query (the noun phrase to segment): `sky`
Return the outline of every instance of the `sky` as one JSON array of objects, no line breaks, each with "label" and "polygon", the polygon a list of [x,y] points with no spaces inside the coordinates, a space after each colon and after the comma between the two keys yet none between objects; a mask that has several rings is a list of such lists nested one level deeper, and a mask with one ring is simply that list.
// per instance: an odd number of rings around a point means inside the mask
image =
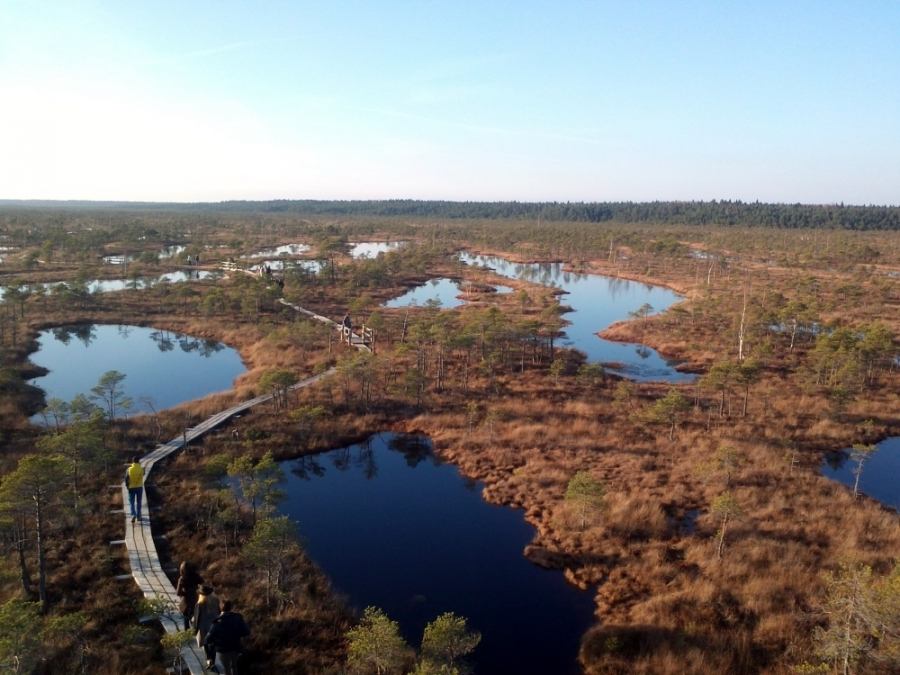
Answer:
[{"label": "sky", "polygon": [[750,2],[508,0],[396,1],[180,1],[0,0],[0,199],[69,199],[191,202],[242,199],[412,199],[552,201],[739,200],[795,203],[900,204],[900,2],[769,0]]}]

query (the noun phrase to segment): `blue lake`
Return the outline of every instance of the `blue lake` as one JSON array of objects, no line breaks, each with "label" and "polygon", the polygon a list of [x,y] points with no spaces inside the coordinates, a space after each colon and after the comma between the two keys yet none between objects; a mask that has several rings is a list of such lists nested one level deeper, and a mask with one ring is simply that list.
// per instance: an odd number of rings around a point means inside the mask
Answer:
[{"label": "blue lake", "polygon": [[[877,444],[877,448],[864,463],[859,484],[859,491],[888,506],[900,509],[900,483],[897,478],[900,474],[900,437],[891,437]],[[850,458],[850,448],[836,453],[829,454],[825,459],[822,470],[825,476],[852,488],[856,479],[853,471],[858,463]]]},{"label": "blue lake", "polygon": [[562,344],[584,352],[589,362],[623,365],[614,372],[636,381],[691,382],[696,376],[674,370],[678,362],[661,357],[655,350],[639,344],[614,342],[602,339],[596,334],[614,323],[630,319],[629,314],[648,304],[654,309],[651,313],[659,313],[682,299],[677,293],[662,287],[616,278],[565,271],[561,263],[543,264],[520,264],[496,257],[471,255],[463,252],[459,258],[469,265],[485,265],[493,269],[499,276],[530,281],[566,291],[560,298],[560,302],[571,307],[573,311],[562,316],[572,323],[564,328],[565,335]]},{"label": "blue lake", "polygon": [[493,675],[570,675],[581,672],[576,660],[581,636],[593,622],[593,593],[580,591],[566,582],[562,572],[544,570],[528,562],[522,552],[535,533],[520,511],[488,504],[481,499],[482,484],[464,479],[454,465],[444,464],[431,454],[431,443],[424,437],[381,434],[355,445],[281,464],[290,479],[286,489],[290,496],[280,509],[297,521],[310,555],[355,608],[377,605],[398,623],[408,643],[419,646],[425,625],[448,610],[468,618],[470,628],[482,632],[482,642],[473,655],[475,672]]},{"label": "blue lake", "polygon": [[69,402],[79,393],[90,395],[90,390],[105,372],[115,370],[125,374],[122,389],[134,402],[133,412],[145,412],[138,398],[149,395],[157,411],[218,392],[231,390],[234,378],[246,371],[237,351],[218,342],[150,328],[108,325],[79,325],[59,327],[41,332],[38,337],[39,349],[29,357],[32,362],[51,371],[48,375],[33,379],[29,383],[44,390],[47,400],[54,397]]}]

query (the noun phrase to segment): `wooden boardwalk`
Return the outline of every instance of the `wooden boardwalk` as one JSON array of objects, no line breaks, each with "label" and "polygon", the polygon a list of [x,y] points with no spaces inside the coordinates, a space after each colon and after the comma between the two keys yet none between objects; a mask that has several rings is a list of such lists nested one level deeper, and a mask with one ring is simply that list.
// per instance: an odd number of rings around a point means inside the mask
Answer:
[{"label": "wooden boardwalk", "polygon": [[[179,600],[175,592],[175,587],[162,568],[151,529],[150,508],[146,494],[141,507],[140,521],[131,524],[128,490],[123,480],[121,484],[125,519],[125,537],[123,541],[127,548],[132,575],[145,597],[150,600],[160,598],[171,604],[171,612],[159,618],[167,633],[172,634],[182,630],[183,623],[181,615],[177,608]],[[272,394],[266,394],[244,402],[214,415],[170,441],[159,446],[139,461],[145,471],[145,485],[149,483],[149,477],[156,463],[212,430],[236,415],[272,398]],[[192,640],[183,650],[183,658],[192,675],[203,675],[206,659],[204,650],[196,645],[196,640]],[[291,390],[307,387],[335,373],[336,369],[332,369],[292,385]],[[336,322],[280,299],[282,303],[316,320],[342,328]],[[352,335],[351,344],[361,350],[370,350],[358,335]],[[223,672],[220,663],[217,670]]]}]

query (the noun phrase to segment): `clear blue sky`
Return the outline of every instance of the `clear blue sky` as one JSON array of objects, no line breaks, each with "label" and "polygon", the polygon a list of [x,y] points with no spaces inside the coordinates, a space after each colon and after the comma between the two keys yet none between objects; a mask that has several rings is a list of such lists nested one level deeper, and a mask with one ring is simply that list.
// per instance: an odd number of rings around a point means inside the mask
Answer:
[{"label": "clear blue sky", "polygon": [[900,3],[894,1],[608,2],[497,0],[432,2],[170,1],[136,2],[0,0],[0,198],[206,201],[232,199],[307,198],[336,199],[395,198],[470,200],[571,201],[732,199],[809,203],[900,204]]}]

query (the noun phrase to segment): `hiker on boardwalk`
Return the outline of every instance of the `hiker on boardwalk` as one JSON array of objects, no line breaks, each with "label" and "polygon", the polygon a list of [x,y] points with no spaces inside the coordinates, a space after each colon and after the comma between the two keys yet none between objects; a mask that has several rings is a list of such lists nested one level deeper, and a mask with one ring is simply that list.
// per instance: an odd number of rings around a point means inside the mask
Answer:
[{"label": "hiker on boardwalk", "polygon": [[225,675],[237,675],[237,659],[241,652],[241,639],[250,635],[250,630],[240,614],[233,612],[233,602],[225,599],[222,603],[222,614],[214,620],[206,639],[207,645],[211,645],[219,656],[223,666]]},{"label": "hiker on boardwalk", "polygon": [[342,321],[342,325],[348,330],[352,330],[352,325],[349,313],[346,313]]},{"label": "hiker on boardwalk", "polygon": [[211,669],[215,662],[215,650],[205,642],[206,638],[214,620],[221,614],[219,599],[214,594],[214,589],[204,583],[200,588],[200,594],[199,599],[195,607],[191,624],[193,628],[197,630],[196,637],[198,646],[203,648],[207,657],[206,665],[207,669]]},{"label": "hiker on boardwalk", "polygon": [[132,457],[132,463],[126,471],[125,482],[128,489],[131,514],[131,522],[133,523],[141,517],[141,513],[143,492],[144,470],[137,457]]},{"label": "hiker on boardwalk", "polygon": [[203,582],[202,578],[191,563],[185,561],[181,563],[179,570],[179,576],[176,588],[176,595],[181,598],[179,605],[179,611],[181,611],[184,617],[184,630],[190,629],[190,620],[194,614],[195,607],[198,601],[198,589]]}]

